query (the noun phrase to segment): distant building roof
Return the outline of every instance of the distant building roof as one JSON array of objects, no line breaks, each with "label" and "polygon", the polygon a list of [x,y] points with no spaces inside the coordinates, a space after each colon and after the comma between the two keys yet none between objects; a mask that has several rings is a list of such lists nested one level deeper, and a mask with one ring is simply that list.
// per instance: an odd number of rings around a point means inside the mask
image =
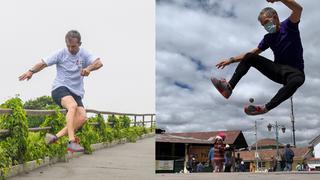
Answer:
[{"label": "distant building roof", "polygon": [[315,146],[320,143],[320,135],[318,135],[318,136],[314,138],[314,139],[309,142],[310,145]]},{"label": "distant building roof", "polygon": [[[275,139],[267,138],[266,139],[262,139],[257,141],[258,150],[260,148],[261,148],[264,149],[262,148],[269,147],[276,147],[277,143]],[[255,149],[256,143],[255,143],[251,145],[251,148]],[[284,147],[285,145],[279,142],[279,147]]]},{"label": "distant building roof", "polygon": [[156,134],[156,142],[160,142],[175,143],[195,144],[212,144],[212,142],[211,141],[199,139],[191,137],[187,137],[174,135],[172,134],[165,133],[163,134]]},{"label": "distant building roof", "polygon": [[242,133],[242,131],[238,130],[233,130],[231,131],[220,131],[202,132],[198,132],[178,133],[169,133],[157,134],[156,138],[156,142],[160,142],[181,143],[185,143],[206,144],[212,144],[213,142],[214,137],[220,132],[221,132],[225,133],[226,137],[225,142],[227,144],[233,144],[237,145],[237,148],[247,147],[248,146],[246,141]]},{"label": "distant building roof", "polygon": [[[294,151],[295,157],[294,155],[294,160],[301,160],[305,159],[308,154],[311,153],[311,149],[307,147],[304,147],[300,148],[290,148]],[[270,161],[272,156],[275,158],[277,153],[277,150],[275,149],[269,149],[267,150],[258,150],[259,157],[263,160],[268,161]],[[254,161],[255,159],[255,151],[240,151],[240,158],[241,158],[245,161]],[[283,153],[283,149],[282,150],[281,148],[280,153]]]},{"label": "distant building roof", "polygon": [[188,137],[192,137],[197,139],[210,140],[212,141],[214,137],[216,137],[217,136],[219,132],[224,132],[226,136],[225,143],[230,144],[234,144],[235,141],[242,132],[239,130],[233,130],[231,131],[220,131],[202,132],[198,132],[180,133],[171,133],[169,134],[180,136]]}]

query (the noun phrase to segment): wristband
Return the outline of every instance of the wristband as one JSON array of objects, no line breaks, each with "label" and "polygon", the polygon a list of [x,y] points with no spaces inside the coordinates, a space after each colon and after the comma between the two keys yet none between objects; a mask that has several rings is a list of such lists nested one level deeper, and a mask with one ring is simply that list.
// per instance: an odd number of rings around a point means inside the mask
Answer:
[{"label": "wristband", "polygon": [[230,64],[231,63],[237,62],[236,61],[234,57],[230,57],[229,60]]},{"label": "wristband", "polygon": [[33,74],[36,73],[34,70],[31,69],[27,70],[33,73]]}]

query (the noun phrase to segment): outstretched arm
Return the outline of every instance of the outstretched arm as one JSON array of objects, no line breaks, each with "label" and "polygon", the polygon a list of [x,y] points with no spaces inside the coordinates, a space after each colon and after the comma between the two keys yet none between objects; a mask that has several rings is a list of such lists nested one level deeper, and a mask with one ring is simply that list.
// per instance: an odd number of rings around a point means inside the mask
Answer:
[{"label": "outstretched arm", "polygon": [[83,69],[82,68],[81,75],[83,76],[87,76],[91,73],[90,72],[98,69],[102,67],[103,65],[100,59],[101,58],[97,58],[92,64],[87,67]]},{"label": "outstretched arm", "polygon": [[299,22],[301,17],[302,11],[303,9],[301,5],[299,4],[294,0],[267,0],[267,2],[271,2],[272,3],[277,1],[281,1],[284,4],[290,9],[292,10],[292,12],[289,18],[291,22],[295,23]]},{"label": "outstretched arm", "polygon": [[[243,61],[243,59],[247,53],[243,53],[245,54],[241,54],[237,56],[229,58],[230,59],[225,59],[221,60],[217,65],[216,63],[216,66],[219,70],[219,68],[223,69],[226,66],[232,63],[236,62],[240,62],[242,59]],[[248,53],[260,54],[263,51],[258,48],[255,48],[249,52]]]},{"label": "outstretched arm", "polygon": [[44,63],[43,59],[40,63],[38,63],[35,65],[30,69],[27,72],[23,73],[20,77],[19,75],[19,80],[22,81],[27,79],[28,80],[32,77],[34,73],[36,73],[40,71],[46,67],[48,66]]}]

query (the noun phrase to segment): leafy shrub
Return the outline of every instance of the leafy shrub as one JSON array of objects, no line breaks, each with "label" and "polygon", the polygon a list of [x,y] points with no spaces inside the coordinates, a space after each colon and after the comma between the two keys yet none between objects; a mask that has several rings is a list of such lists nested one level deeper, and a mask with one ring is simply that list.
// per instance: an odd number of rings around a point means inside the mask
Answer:
[{"label": "leafy shrub", "polygon": [[35,133],[29,132],[29,135],[27,141],[27,151],[25,156],[27,161],[42,159],[46,156],[49,155],[49,151],[45,144],[43,136],[41,136],[39,132]]},{"label": "leafy shrub", "polygon": [[82,126],[82,127],[77,133],[77,135],[80,139],[80,143],[84,148],[86,153],[91,154],[92,152],[91,144],[97,143],[99,139],[99,135],[90,124],[86,123]]},{"label": "leafy shrub", "polygon": [[0,143],[0,178],[7,174],[9,168],[10,168],[12,164],[12,160],[11,159],[7,153],[7,151],[5,147],[4,147],[2,143]]},{"label": "leafy shrub", "polygon": [[0,116],[0,129],[8,129],[10,132],[10,137],[6,138],[5,142],[4,142],[7,152],[12,159],[13,162],[16,162],[23,163],[25,158],[24,157],[25,153],[27,150],[27,146],[28,130],[26,114],[22,106],[23,106],[22,102],[20,98],[16,97],[17,98],[12,98],[8,100],[3,104],[0,107],[3,108],[7,108],[12,109],[12,114],[8,115],[4,115]]}]

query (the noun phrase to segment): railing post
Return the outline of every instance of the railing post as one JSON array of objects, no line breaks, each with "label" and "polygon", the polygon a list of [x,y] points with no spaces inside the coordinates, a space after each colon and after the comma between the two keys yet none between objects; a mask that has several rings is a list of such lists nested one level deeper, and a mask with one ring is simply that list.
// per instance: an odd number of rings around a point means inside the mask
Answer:
[{"label": "railing post", "polygon": [[143,128],[145,125],[145,117],[144,119],[145,116],[143,114],[142,119],[143,117],[142,122]]},{"label": "railing post", "polygon": [[[124,120],[122,123],[123,128],[125,124],[124,125]],[[125,117],[125,115],[123,115],[123,120]],[[130,123],[129,126],[130,128]]]},{"label": "railing post", "polygon": [[[114,128],[115,125],[114,122],[113,120],[111,127]],[[116,117],[114,116],[116,115],[112,114],[112,118]]]},{"label": "railing post", "polygon": [[151,126],[150,126],[152,130],[153,124],[153,115],[151,115]]}]

